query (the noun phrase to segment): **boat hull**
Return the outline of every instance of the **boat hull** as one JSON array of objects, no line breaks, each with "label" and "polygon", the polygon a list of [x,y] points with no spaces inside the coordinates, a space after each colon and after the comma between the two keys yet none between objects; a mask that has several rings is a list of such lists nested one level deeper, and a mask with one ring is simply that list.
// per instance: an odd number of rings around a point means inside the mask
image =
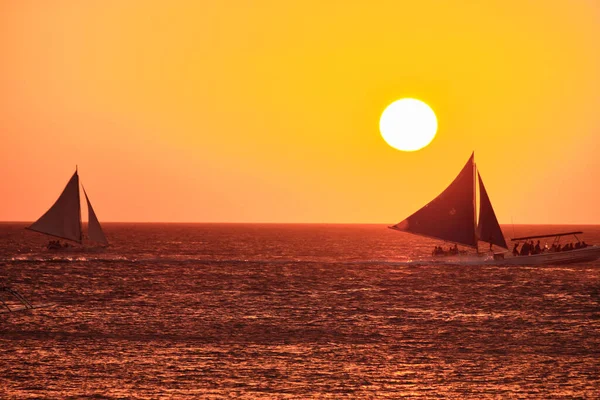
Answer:
[{"label": "boat hull", "polygon": [[493,256],[488,253],[473,254],[467,255],[440,256],[426,259],[413,260],[412,262],[419,263],[445,265],[486,265],[509,266],[555,265],[588,262],[600,259],[600,246],[594,246],[562,252],[545,252],[540,254],[523,256],[515,256],[506,254],[505,258],[498,258],[498,254]]},{"label": "boat hull", "polygon": [[520,256],[512,256],[499,260],[489,260],[491,264],[500,265],[551,265],[575,263],[594,261],[600,258],[600,246],[589,246],[584,248],[560,252],[546,252],[534,255]]}]

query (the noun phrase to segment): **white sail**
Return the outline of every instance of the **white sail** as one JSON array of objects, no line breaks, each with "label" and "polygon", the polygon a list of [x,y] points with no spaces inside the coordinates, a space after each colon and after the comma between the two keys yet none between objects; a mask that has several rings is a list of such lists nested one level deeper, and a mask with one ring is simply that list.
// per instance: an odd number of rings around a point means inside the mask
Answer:
[{"label": "white sail", "polygon": [[92,206],[88,196],[85,190],[82,185],[88,208],[88,238],[93,241],[104,244],[104,245],[108,245],[108,241],[103,231],[95,213]]},{"label": "white sail", "polygon": [[77,171],[76,171],[55,203],[46,213],[30,226],[27,229],[53,236],[81,243],[82,239],[80,198],[79,191],[79,180]]}]

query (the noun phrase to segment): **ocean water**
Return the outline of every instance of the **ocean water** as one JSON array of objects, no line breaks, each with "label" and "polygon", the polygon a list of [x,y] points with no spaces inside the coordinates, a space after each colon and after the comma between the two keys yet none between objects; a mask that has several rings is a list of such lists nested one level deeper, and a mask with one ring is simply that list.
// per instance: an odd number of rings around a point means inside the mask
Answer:
[{"label": "ocean water", "polygon": [[[209,398],[269,398],[273,399],[340,398],[480,399],[495,398],[600,398],[600,262],[559,266],[532,267],[430,264],[417,260],[429,254],[437,242],[389,230],[380,225],[151,224],[104,224],[112,246],[103,252],[53,253],[42,250],[46,237],[23,229],[26,224],[4,223],[0,225],[0,284],[10,285],[35,303],[54,303],[54,307],[0,315],[0,399],[55,398]],[[517,236],[580,227],[516,226]],[[584,240],[600,245],[600,226],[585,226]]]}]

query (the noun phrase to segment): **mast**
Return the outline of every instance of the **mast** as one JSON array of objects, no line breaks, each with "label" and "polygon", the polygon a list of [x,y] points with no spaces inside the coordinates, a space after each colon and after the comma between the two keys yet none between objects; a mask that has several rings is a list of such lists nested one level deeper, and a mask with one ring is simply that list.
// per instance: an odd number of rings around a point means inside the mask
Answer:
[{"label": "mast", "polygon": [[[77,197],[78,212],[79,230],[79,243],[81,244],[83,241],[83,233],[82,222],[81,207],[81,203],[79,187],[79,178],[78,178]],[[78,176],[78,168],[76,164],[76,170],[75,174]]]},{"label": "mast", "polygon": [[476,193],[476,164],[474,160],[474,150],[471,156],[473,160],[472,178],[473,184],[473,189],[472,193],[473,193],[472,199],[473,205],[473,229],[476,252],[479,253],[478,246],[477,222],[477,216]]}]

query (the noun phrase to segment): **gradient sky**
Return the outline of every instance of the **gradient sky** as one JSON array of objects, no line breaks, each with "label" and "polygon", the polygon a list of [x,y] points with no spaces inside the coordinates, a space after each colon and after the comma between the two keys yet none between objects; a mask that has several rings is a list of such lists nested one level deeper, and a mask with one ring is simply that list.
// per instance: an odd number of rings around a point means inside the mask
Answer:
[{"label": "gradient sky", "polygon": [[[600,3],[594,0],[552,1],[444,1],[440,0],[344,1],[4,1],[0,0],[0,220],[36,220],[55,200],[78,164],[81,178],[101,221],[287,222],[359,222],[396,223],[427,203],[452,181],[473,151],[500,223],[600,223],[600,156]],[[440,131],[429,147],[414,153],[404,153],[387,146],[378,132],[379,116],[387,104],[406,96],[425,100],[437,113]]]}]

